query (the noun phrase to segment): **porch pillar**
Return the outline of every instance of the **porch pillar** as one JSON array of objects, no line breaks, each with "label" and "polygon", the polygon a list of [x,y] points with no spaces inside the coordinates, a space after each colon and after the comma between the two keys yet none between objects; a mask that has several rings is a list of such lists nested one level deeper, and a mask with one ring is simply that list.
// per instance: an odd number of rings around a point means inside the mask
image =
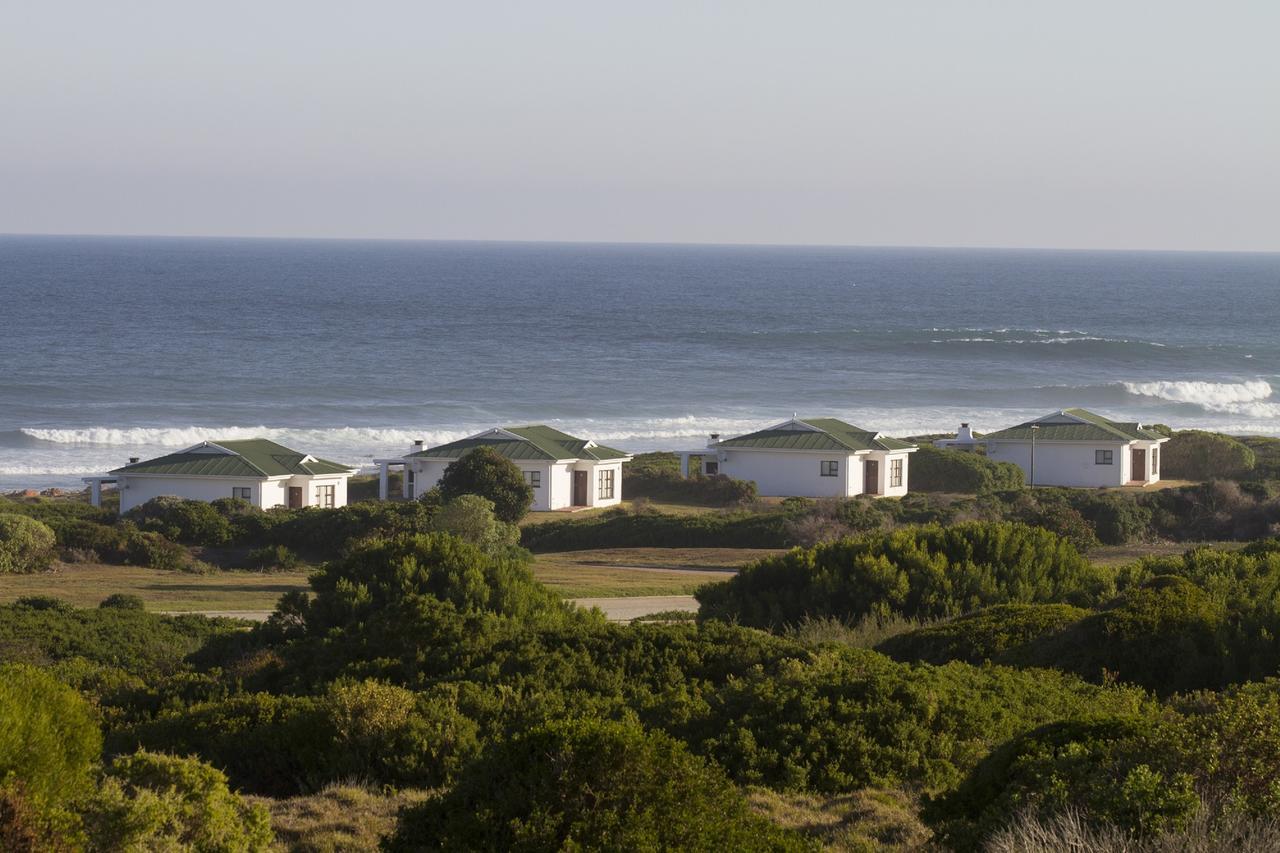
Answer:
[{"label": "porch pillar", "polygon": [[389,463],[384,461],[379,463],[379,489],[378,496],[380,501],[384,501],[388,500],[389,494]]},{"label": "porch pillar", "polygon": [[689,467],[690,453],[686,452],[680,452],[680,471],[682,478],[688,479],[689,474]]},{"label": "porch pillar", "polygon": [[101,507],[101,480],[93,480],[90,482],[91,498],[91,505],[94,507]]},{"label": "porch pillar", "polygon": [[411,464],[407,462],[404,465],[404,470],[402,482],[402,497],[408,500],[411,496],[411,486],[410,479]]}]

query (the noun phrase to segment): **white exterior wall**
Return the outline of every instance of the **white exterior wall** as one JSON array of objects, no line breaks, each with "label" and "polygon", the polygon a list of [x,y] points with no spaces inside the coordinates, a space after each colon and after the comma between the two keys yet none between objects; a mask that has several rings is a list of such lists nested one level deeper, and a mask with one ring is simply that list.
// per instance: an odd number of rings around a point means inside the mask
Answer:
[{"label": "white exterior wall", "polygon": [[[1093,488],[1122,486],[1130,480],[1131,457],[1129,444],[1123,443],[1047,442],[1037,441],[1035,448],[1035,484],[1040,485]],[[1022,467],[1026,481],[1030,484],[1031,442],[993,441],[988,443],[988,457],[994,461],[1012,462]],[[1097,465],[1095,459],[1097,450],[1112,450],[1113,465]]]},{"label": "white exterior wall", "polygon": [[[909,452],[898,453],[880,452],[874,452],[865,457],[877,460],[879,464],[877,488],[876,492],[879,496],[892,497],[903,497],[909,492]],[[896,460],[901,460],[903,467],[901,485],[894,487],[889,485],[891,463]]]},{"label": "white exterior wall", "polygon": [[[622,488],[622,462],[608,462],[606,463],[579,463],[577,470],[584,470],[588,472],[588,506],[595,507],[605,507],[617,505],[621,502]],[[604,471],[613,471],[614,479],[613,498],[600,498],[600,474]]]},{"label": "white exterior wall", "polygon": [[335,487],[334,492],[334,508],[344,507],[347,503],[347,477],[295,477],[288,480],[288,485],[303,487],[303,506],[321,506],[317,491],[319,487],[331,485]]},{"label": "white exterior wall", "polygon": [[[719,473],[734,478],[755,482],[760,496],[790,497],[846,497],[862,493],[863,482],[863,455],[843,454],[826,451],[755,451],[736,448],[727,448],[722,450],[709,450],[703,462],[719,460]],[[821,476],[821,461],[839,461],[840,473],[836,477]]]},{"label": "white exterior wall", "polygon": [[262,487],[265,481],[231,477],[211,477],[189,478],[133,474],[119,476],[120,512],[124,513],[156,497],[165,496],[174,496],[185,499],[209,502],[221,498],[231,498],[233,487],[247,487],[252,489],[252,504],[262,508]]},{"label": "white exterior wall", "polygon": [[257,505],[264,509],[268,509],[278,506],[287,506],[287,491],[286,487],[287,479],[283,479],[265,481],[261,485],[261,493],[258,497]]}]

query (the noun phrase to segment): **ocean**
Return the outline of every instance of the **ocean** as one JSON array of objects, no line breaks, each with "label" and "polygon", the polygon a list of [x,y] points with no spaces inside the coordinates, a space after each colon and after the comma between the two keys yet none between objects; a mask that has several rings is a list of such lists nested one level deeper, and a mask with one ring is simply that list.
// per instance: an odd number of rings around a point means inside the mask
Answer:
[{"label": "ocean", "polygon": [[1280,254],[992,250],[0,236],[0,489],[80,486],[79,477],[211,438],[266,436],[316,455],[358,465],[405,451],[415,438],[437,444],[492,426],[540,422],[633,451],[699,447],[709,432],[733,434],[803,414],[836,417],[895,436],[954,430],[961,420],[987,431],[1068,406],[1082,406],[1119,418],[1244,433],[1280,434]]}]

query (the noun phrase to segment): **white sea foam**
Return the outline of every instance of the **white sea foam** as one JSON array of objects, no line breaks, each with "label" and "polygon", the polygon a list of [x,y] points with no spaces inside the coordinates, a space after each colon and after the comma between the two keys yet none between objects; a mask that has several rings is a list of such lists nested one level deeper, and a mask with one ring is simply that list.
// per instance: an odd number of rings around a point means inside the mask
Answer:
[{"label": "white sea foam", "polygon": [[1259,379],[1234,383],[1197,381],[1171,381],[1123,382],[1123,387],[1131,394],[1198,406],[1206,411],[1227,414],[1243,415],[1254,418],[1280,418],[1280,403],[1272,402],[1273,388],[1269,382]]}]

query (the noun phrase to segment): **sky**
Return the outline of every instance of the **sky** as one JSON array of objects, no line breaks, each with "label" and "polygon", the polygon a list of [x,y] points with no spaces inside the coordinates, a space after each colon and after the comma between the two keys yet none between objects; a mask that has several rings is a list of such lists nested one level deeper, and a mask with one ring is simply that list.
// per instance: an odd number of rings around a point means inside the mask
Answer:
[{"label": "sky", "polygon": [[1278,251],[1280,241],[1280,2],[992,0],[577,2],[317,2],[7,0],[0,8],[0,232],[445,239],[1043,247]]}]

